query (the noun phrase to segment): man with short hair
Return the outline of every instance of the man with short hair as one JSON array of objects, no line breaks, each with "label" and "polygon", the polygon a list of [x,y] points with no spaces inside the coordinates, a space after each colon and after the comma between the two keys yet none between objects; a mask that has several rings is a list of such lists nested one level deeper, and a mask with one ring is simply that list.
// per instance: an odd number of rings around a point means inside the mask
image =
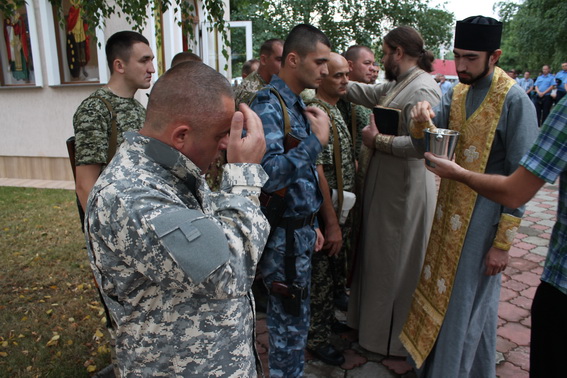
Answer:
[{"label": "man with short hair", "polygon": [[550,72],[550,66],[545,64],[542,68],[542,74],[535,80],[535,88],[536,94],[534,101],[537,115],[538,125],[541,126],[547,117],[551,109],[553,101],[551,93],[555,86],[555,77]]},{"label": "man with short hair", "polygon": [[281,67],[284,40],[278,39],[271,39],[264,42],[260,48],[260,64],[257,70],[246,77],[237,87],[234,92],[237,105],[241,103],[248,103],[256,92],[266,85],[270,83],[273,75],[277,75]]},{"label": "man with short hair", "polygon": [[[265,133],[267,150],[261,164],[270,177],[263,189],[268,193],[269,200],[263,203],[270,217],[271,204],[280,203],[265,250],[259,269],[270,293],[267,311],[267,325],[269,333],[269,361],[270,377],[299,377],[303,375],[304,353],[309,327],[309,294],[312,252],[320,250],[323,244],[323,237],[314,220],[323,199],[319,189],[315,163],[318,155],[329,140],[329,119],[324,112],[317,108],[305,106],[299,94],[306,88],[316,89],[328,73],[327,64],[330,53],[330,43],[326,35],[312,25],[300,24],[293,28],[285,40],[282,58],[282,66],[278,75],[274,75],[268,86],[259,92],[250,107],[261,117]],[[290,131],[287,135],[285,118],[289,120]],[[284,189],[284,193],[275,193]]]},{"label": "man with short hair", "polygon": [[[111,76],[107,85],[97,90],[81,103],[73,118],[76,149],[76,194],[84,211],[89,193],[101,172],[112,157],[117,147],[124,141],[122,135],[125,131],[141,129],[145,115],[145,108],[133,97],[138,89],[146,89],[150,87],[152,75],[155,71],[153,63],[154,56],[145,37],[136,32],[128,31],[124,31],[113,34],[108,40],[106,46],[106,54]],[[112,135],[113,123],[116,128],[116,135]]]},{"label": "man with short hair", "polygon": [[443,95],[448,92],[451,87],[452,87],[451,83],[447,81],[445,76],[442,74],[440,74],[439,77],[439,86]]},{"label": "man with short hair", "polygon": [[[362,131],[363,147],[360,153],[357,184],[363,196],[359,198],[360,212],[360,231],[358,239],[347,319],[347,325],[358,330],[359,344],[367,350],[387,356],[405,357],[407,353],[397,337],[410,307],[412,295],[418,281],[432,220],[436,193],[434,177],[425,169],[419,152],[414,148],[409,134],[410,112],[413,105],[424,100],[436,103],[441,99],[441,90],[431,75],[434,57],[430,51],[425,51],[423,38],[414,28],[403,26],[394,29],[384,37],[382,62],[388,83],[373,85],[349,82],[346,100],[369,107],[377,106],[397,115],[398,120],[376,119],[371,115],[370,125]],[[387,134],[385,126],[391,126]]]},{"label": "man with short hair", "polygon": [[[374,52],[369,47],[360,45],[354,45],[349,47],[343,55],[347,60],[349,64],[349,80],[353,82],[358,82],[368,84],[372,82],[375,60]],[[361,132],[363,128],[369,124],[369,118],[371,113],[371,109],[360,105],[352,104],[342,99],[337,104],[346,123],[350,129],[355,148],[355,157],[358,158],[362,144],[362,137]]]},{"label": "man with short hair", "polygon": [[[317,159],[317,170],[319,177],[319,187],[323,196],[323,202],[318,216],[325,240],[322,251],[313,255],[312,260],[311,307],[311,321],[307,346],[310,352],[325,363],[333,365],[342,365],[345,360],[342,352],[336,349],[330,342],[332,326],[337,322],[333,305],[335,292],[334,285],[334,278],[337,262],[341,260],[343,271],[346,251],[350,246],[350,239],[352,223],[350,216],[340,222],[345,192],[353,194],[355,187],[355,163],[353,147],[349,129],[336,105],[341,96],[345,94],[348,82],[349,65],[346,59],[338,53],[332,52],[328,64],[328,74],[323,79],[316,92],[315,98],[307,102],[310,105],[317,107],[326,112],[331,120],[329,142]],[[332,197],[337,198],[335,207]],[[337,194],[332,196],[333,191]]]},{"label": "man with short hair", "polygon": [[[123,145],[91,191],[87,205],[86,234],[89,257],[95,277],[116,328],[116,350],[120,376],[144,376],[160,374],[168,376],[218,376],[251,377],[260,374],[254,340],[255,319],[250,288],[257,263],[268,235],[269,226],[259,207],[258,196],[267,176],[259,164],[265,151],[265,143],[261,123],[256,114],[244,105],[235,113],[231,86],[221,74],[199,62],[184,62],[170,69],[156,82],[150,96],[145,123],[140,132],[127,132]],[[202,177],[219,149],[225,149],[228,157],[221,193],[211,193]]]},{"label": "man with short hair", "polygon": [[376,84],[376,80],[378,79],[380,68],[378,65],[379,64],[374,63],[372,71],[373,73],[370,81],[369,84]]},{"label": "man with short hair", "polygon": [[[419,370],[418,377],[495,377],[496,336],[501,275],[507,264],[509,250],[523,213],[523,208],[506,208],[477,194],[465,185],[449,180],[441,180],[434,219],[422,271],[409,314],[400,337]],[[489,17],[475,16],[457,22],[454,45],[455,64],[460,83],[453,87],[434,108],[426,101],[418,103],[411,112],[414,123],[411,131],[416,147],[424,152],[425,137],[434,138],[435,134],[428,136],[423,129],[436,133],[429,123],[431,118],[437,128],[454,130],[460,133],[455,152],[455,161],[471,171],[506,175],[512,173],[535,139],[537,130],[534,108],[523,90],[497,64],[502,52],[500,45],[503,24]]]},{"label": "man with short hair", "polygon": [[519,80],[518,83],[520,86],[524,91],[531,99],[531,95],[534,88],[534,80],[530,78],[530,74],[529,70],[524,72],[524,77]]},{"label": "man with short hair", "polygon": [[257,71],[261,62],[257,59],[251,59],[243,63],[241,75],[243,79],[244,79],[253,72]]},{"label": "man with short hair", "polygon": [[553,103],[557,104],[564,97],[567,92],[567,62],[565,62],[561,64],[561,66],[562,70],[558,72],[555,76],[557,93]]},{"label": "man with short hair", "polygon": [[177,53],[173,58],[171,64],[171,68],[177,65],[178,64],[189,61],[193,61],[202,62],[202,58],[197,55],[189,51],[184,51]]},{"label": "man with short hair", "polygon": [[557,212],[557,221],[553,229],[540,285],[536,291],[531,310],[530,377],[558,377],[564,375],[564,359],[567,354],[567,325],[565,321],[567,317],[567,99],[563,99],[551,112],[529,152],[523,157],[517,170],[509,176],[483,174],[463,169],[454,162],[437,157],[429,152],[425,154],[436,166],[427,168],[442,177],[465,183],[480,194],[509,208],[520,206],[530,200],[545,183],[554,184],[559,176],[559,200]]}]

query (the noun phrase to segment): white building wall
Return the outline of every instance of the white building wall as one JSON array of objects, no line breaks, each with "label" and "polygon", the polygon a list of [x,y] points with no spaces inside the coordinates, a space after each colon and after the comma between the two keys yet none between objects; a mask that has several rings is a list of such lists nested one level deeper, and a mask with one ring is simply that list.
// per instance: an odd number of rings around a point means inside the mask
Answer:
[{"label": "white building wall", "polygon": [[[38,34],[38,39],[31,42],[37,44],[38,53],[34,53],[34,70],[37,78],[40,72],[43,81],[34,87],[0,87],[0,177],[63,180],[73,180],[65,142],[67,138],[73,135],[72,118],[77,106],[92,92],[104,84],[76,84],[48,85],[54,82],[48,75],[58,74],[58,69],[51,66],[51,62],[47,61],[44,40],[45,21],[51,14],[45,15],[45,10],[51,11],[51,6],[48,0],[28,0],[29,7],[33,7]],[[181,51],[181,28],[174,28],[163,36],[169,40],[164,42],[164,47],[168,52],[164,55],[169,61],[176,52]],[[106,27],[103,32],[105,40],[114,33],[121,30],[133,30],[123,18],[114,17],[106,22]],[[149,40],[154,53],[156,49],[153,23],[149,21],[143,33]],[[146,91],[137,91],[136,99],[146,106],[147,100]],[[212,66],[224,67],[224,60]],[[164,23],[171,19],[164,15]],[[108,75],[108,69],[105,62],[104,67]],[[228,0],[224,2],[228,10]]]}]

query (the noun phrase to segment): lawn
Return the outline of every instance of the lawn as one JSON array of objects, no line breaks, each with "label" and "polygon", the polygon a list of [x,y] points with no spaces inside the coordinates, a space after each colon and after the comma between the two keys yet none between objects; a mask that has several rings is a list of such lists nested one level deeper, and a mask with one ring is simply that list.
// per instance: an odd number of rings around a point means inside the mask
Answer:
[{"label": "lawn", "polygon": [[0,187],[0,281],[0,377],[87,377],[111,363],[103,309],[98,298],[89,264],[83,235],[80,229],[74,192],[66,190],[58,190]]}]

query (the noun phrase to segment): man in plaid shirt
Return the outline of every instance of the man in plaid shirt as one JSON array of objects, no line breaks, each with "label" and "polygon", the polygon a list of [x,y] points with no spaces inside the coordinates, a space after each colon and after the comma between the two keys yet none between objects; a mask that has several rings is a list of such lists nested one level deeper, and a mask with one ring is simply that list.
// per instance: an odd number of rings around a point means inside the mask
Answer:
[{"label": "man in plaid shirt", "polygon": [[435,168],[426,167],[441,177],[452,179],[466,184],[483,196],[511,208],[515,208],[529,201],[546,182],[553,184],[559,176],[559,199],[557,221],[553,229],[548,252],[540,284],[536,292],[532,307],[532,326],[530,360],[530,377],[559,376],[564,373],[563,359],[567,356],[567,324],[565,320],[567,316],[567,96],[554,107],[552,112],[546,120],[536,141],[529,152],[522,159],[519,167],[511,176],[491,175],[472,172],[464,169],[455,163],[426,152],[425,157],[435,163]]}]

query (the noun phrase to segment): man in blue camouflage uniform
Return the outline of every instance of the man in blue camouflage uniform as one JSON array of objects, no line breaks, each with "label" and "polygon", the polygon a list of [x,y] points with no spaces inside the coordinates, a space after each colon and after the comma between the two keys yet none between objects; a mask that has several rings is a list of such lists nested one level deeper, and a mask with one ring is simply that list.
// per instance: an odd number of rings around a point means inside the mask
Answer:
[{"label": "man in blue camouflage uniform", "polygon": [[[231,88],[227,80],[211,68],[199,62],[187,62],[178,65],[165,73],[154,86],[149,101],[146,120],[141,131],[127,133],[122,147],[94,186],[87,204],[86,237],[91,266],[116,328],[116,352],[121,376],[203,376],[251,377],[260,372],[254,340],[255,319],[250,288],[258,261],[268,236],[269,226],[259,207],[258,194],[268,177],[259,164],[266,148],[261,122],[254,112],[244,105],[235,113]],[[219,150],[226,148],[228,159],[220,193],[211,193],[202,176]],[[244,128],[248,133],[241,139]]]},{"label": "man in blue camouflage uniform", "polygon": [[[269,332],[269,364],[271,377],[298,377],[303,375],[304,353],[309,325],[309,309],[310,263],[312,251],[322,248],[323,238],[318,229],[314,229],[313,221],[323,199],[319,190],[315,163],[318,155],[329,138],[328,116],[318,108],[306,108],[299,95],[305,88],[317,88],[323,76],[327,74],[327,63],[330,53],[330,43],[322,32],[310,25],[297,25],[289,34],[284,45],[282,65],[279,75],[273,77],[268,87],[279,93],[286,106],[283,110],[277,95],[268,88],[259,92],[250,107],[261,117],[266,137],[266,153],[261,163],[270,178],[263,189],[269,194],[287,187],[284,199],[285,207],[283,217],[272,232],[260,264],[260,271],[268,288],[271,292],[267,312],[267,324]],[[284,110],[289,115],[291,132],[300,142],[296,147],[286,152],[284,146]],[[294,302],[294,311],[289,311],[288,304],[292,291],[298,301]],[[275,287],[283,287],[284,293],[275,292]]]},{"label": "man in blue camouflage uniform", "polygon": [[312,257],[311,312],[311,321],[307,347],[310,352],[325,363],[333,365],[341,365],[345,362],[342,353],[330,343],[332,325],[337,322],[334,311],[334,267],[338,261],[342,262],[342,270],[345,271],[344,256],[350,244],[351,224],[350,216],[341,223],[339,219],[340,209],[335,209],[331,195],[331,190],[339,190],[353,193],[355,188],[355,165],[354,150],[349,129],[336,105],[342,95],[346,94],[346,88],[349,81],[349,64],[343,56],[333,52],[330,57],[328,68],[329,73],[323,80],[317,91],[315,99],[307,102],[325,111],[331,119],[329,142],[317,159],[317,170],[319,175],[320,187],[324,199],[320,211],[319,218],[325,239],[323,250]]}]

